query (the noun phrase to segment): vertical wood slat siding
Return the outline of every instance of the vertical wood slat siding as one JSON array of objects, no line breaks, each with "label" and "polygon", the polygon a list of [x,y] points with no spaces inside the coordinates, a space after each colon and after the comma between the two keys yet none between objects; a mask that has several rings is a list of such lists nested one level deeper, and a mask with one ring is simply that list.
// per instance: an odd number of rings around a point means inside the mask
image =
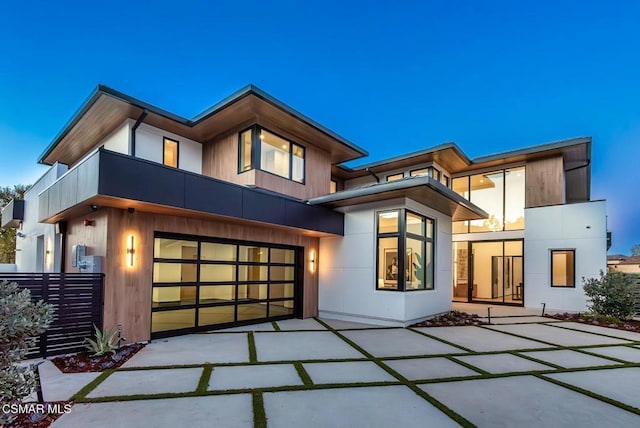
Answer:
[{"label": "vertical wood slat siding", "polygon": [[[319,239],[288,232],[274,227],[250,225],[140,212],[131,213],[117,208],[102,208],[91,215],[68,221],[67,256],[66,267],[70,272],[78,269],[71,267],[72,245],[82,244],[87,246],[87,254],[102,256],[102,269],[105,274],[104,291],[104,327],[109,328],[121,325],[128,342],[146,341],[150,340],[154,233],[161,232],[298,246],[304,248],[303,301],[302,309],[304,317],[317,316],[318,304],[318,275],[309,271],[309,252],[313,249],[318,254]],[[135,261],[133,269],[127,265],[127,239],[132,233],[135,237]],[[94,221],[93,226],[83,226],[84,217]]]},{"label": "vertical wood slat siding", "polygon": [[305,183],[303,184],[266,172],[255,169],[238,174],[238,159],[239,153],[238,145],[239,133],[243,128],[238,128],[236,131],[203,144],[203,162],[202,173],[207,176],[239,184],[247,184],[295,197],[301,199],[307,199],[327,194],[329,193],[331,176],[331,158],[329,153],[287,133],[274,125],[265,123],[265,128],[269,129],[298,144],[302,145],[305,149]]},{"label": "vertical wood slat siding", "polygon": [[28,358],[44,357],[85,350],[84,343],[85,338],[93,337],[94,333],[93,324],[102,329],[103,303],[103,274],[69,273],[1,273],[0,281],[17,282],[19,286],[30,290],[33,301],[42,300],[54,306],[53,322],[48,330],[38,337],[36,345],[28,354]]},{"label": "vertical wood slat siding", "polygon": [[563,204],[565,202],[564,189],[564,181],[563,160],[562,156],[555,157],[532,161],[527,162],[525,170],[526,177],[525,204],[525,208]]}]

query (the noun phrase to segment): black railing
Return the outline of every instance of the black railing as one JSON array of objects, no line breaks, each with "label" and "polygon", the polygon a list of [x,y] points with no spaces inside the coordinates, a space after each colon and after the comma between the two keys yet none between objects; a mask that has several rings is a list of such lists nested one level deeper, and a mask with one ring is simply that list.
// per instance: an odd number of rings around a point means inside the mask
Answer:
[{"label": "black railing", "polygon": [[17,282],[21,287],[30,289],[32,300],[42,300],[54,306],[53,322],[47,331],[38,337],[35,347],[28,353],[28,358],[43,357],[81,351],[85,349],[83,343],[85,339],[94,336],[93,324],[102,330],[103,302],[103,274],[69,273],[0,273],[0,281]]}]

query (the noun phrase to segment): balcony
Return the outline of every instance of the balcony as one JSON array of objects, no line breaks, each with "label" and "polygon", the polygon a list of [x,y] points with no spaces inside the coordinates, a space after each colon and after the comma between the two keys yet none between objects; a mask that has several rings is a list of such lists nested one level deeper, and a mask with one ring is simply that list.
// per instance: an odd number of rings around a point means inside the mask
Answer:
[{"label": "balcony", "polygon": [[39,222],[52,223],[86,214],[92,205],[106,206],[124,209],[132,207],[140,211],[171,215],[203,217],[215,220],[266,224],[296,229],[299,234],[302,230],[318,236],[329,235],[342,235],[344,231],[344,214],[322,207],[309,205],[293,198],[260,189],[238,185],[166,166],[134,157],[101,149],[87,157],[39,195]]},{"label": "balcony", "polygon": [[24,200],[17,200],[13,199],[2,209],[2,219],[0,225],[3,228],[18,228],[20,224],[24,219]]}]

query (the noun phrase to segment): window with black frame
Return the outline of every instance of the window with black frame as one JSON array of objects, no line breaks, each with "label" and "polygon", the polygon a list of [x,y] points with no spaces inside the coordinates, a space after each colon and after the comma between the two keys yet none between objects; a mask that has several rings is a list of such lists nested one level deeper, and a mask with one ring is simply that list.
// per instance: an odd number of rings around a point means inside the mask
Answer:
[{"label": "window with black frame", "polygon": [[305,148],[290,140],[256,125],[244,131],[239,134],[239,153],[238,172],[241,173],[253,169],[257,169],[303,184],[305,180]]},{"label": "window with black frame", "polygon": [[376,288],[381,290],[402,291],[425,290],[434,289],[434,220],[405,209],[397,209],[377,212],[377,279]]}]

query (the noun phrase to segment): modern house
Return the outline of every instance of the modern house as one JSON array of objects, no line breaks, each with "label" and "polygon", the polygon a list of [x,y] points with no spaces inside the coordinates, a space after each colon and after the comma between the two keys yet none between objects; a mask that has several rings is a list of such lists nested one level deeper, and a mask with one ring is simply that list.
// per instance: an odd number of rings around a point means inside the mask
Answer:
[{"label": "modern house", "polygon": [[634,274],[640,274],[640,256],[629,256],[617,254],[607,256],[607,265],[608,271],[627,273]]},{"label": "modern house", "polygon": [[605,201],[590,201],[591,138],[577,138],[470,160],[457,145],[450,143],[350,169],[343,163],[367,156],[367,152],[255,87],[249,85],[191,120],[183,118],[101,85],[44,152],[38,162],[52,166],[27,193],[24,201],[15,201],[3,210],[2,225],[17,227],[17,271],[54,272],[100,271],[105,273],[104,327],[122,325],[128,340],[137,341],[189,332],[295,317],[321,316],[389,325],[406,325],[449,310],[452,301],[481,302],[574,310],[586,308],[580,278],[597,276],[606,266],[606,222]]}]

